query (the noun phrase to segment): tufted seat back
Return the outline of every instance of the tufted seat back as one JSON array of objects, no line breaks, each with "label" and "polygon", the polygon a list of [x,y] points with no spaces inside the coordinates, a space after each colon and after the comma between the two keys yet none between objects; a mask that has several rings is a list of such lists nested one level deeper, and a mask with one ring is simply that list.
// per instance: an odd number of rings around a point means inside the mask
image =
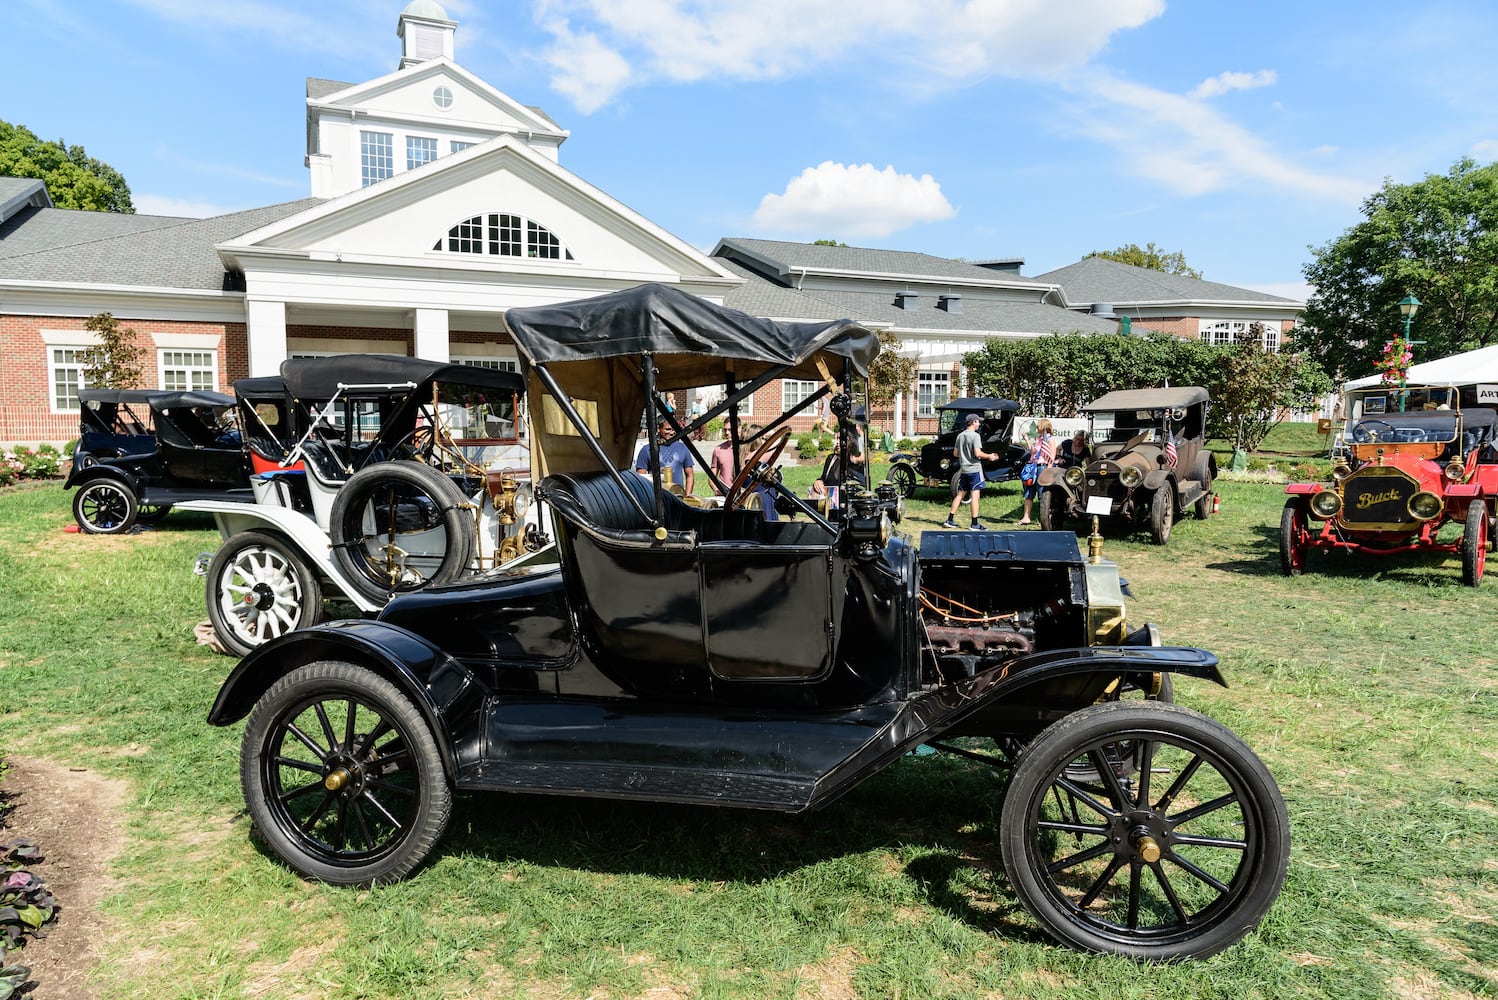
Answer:
[{"label": "tufted seat back", "polygon": [[622,544],[670,547],[692,546],[696,540],[696,532],[683,529],[686,507],[679,498],[669,494],[664,494],[666,539],[657,539],[650,523],[629,499],[632,495],[645,511],[653,514],[655,507],[653,483],[630,471],[621,472],[617,479],[611,473],[599,471],[580,474],[561,474],[549,476],[539,485],[538,496],[551,504],[556,512],[569,522],[596,538]]}]

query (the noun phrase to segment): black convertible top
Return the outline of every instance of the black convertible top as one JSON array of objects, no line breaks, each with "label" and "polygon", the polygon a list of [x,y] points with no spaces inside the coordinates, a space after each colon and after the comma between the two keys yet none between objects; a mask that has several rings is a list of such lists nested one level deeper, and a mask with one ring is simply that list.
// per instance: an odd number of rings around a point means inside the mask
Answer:
[{"label": "black convertible top", "polygon": [[1016,401],[994,397],[966,397],[951,400],[938,406],[937,410],[960,410],[977,412],[986,410],[1015,411],[1019,410],[1019,405]]},{"label": "black convertible top", "polygon": [[[511,308],[504,319],[522,355],[532,364],[588,360],[645,354],[696,356],[704,360],[741,361],[789,367],[783,377],[818,379],[814,356],[824,353],[848,360],[863,375],[880,348],[873,332],[849,319],[812,323],[781,323],[728,308],[670,286],[652,283],[620,291],[548,306]],[[724,366],[698,362],[662,364],[660,386],[670,388],[722,383]],[[741,377],[750,369],[743,365],[727,365]]]},{"label": "black convertible top", "polygon": [[281,375],[289,392],[296,398],[326,400],[338,394],[340,388],[365,387],[386,387],[411,391],[421,384],[439,381],[523,392],[524,380],[520,374],[475,366],[393,355],[352,354],[329,357],[290,359],[281,364]]},{"label": "black convertible top", "polygon": [[153,409],[159,411],[172,408],[189,407],[207,407],[224,408],[234,405],[234,398],[220,393],[203,390],[184,391],[101,388],[86,388],[79,391],[79,398],[82,405],[91,409],[98,409],[100,405],[117,405],[123,403],[146,403]]},{"label": "black convertible top", "polygon": [[1184,407],[1208,401],[1209,393],[1205,388],[1191,386],[1119,390],[1107,393],[1082,407],[1083,412],[1141,409],[1158,409]]}]

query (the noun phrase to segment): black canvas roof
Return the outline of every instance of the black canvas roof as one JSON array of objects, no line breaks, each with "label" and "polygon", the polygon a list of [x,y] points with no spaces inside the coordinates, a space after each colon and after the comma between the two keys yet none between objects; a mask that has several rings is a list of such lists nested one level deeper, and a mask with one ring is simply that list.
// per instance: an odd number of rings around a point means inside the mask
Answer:
[{"label": "black canvas roof", "polygon": [[[505,320],[521,354],[533,364],[653,354],[753,362],[788,367],[787,377],[817,378],[813,358],[821,352],[848,360],[861,375],[879,351],[875,334],[849,319],[806,323],[773,321],[721,306],[673,287],[652,283],[613,293],[548,306],[511,308]],[[673,387],[721,381],[722,366],[693,363],[662,366],[662,384]]]},{"label": "black canvas roof", "polygon": [[1110,392],[1080,408],[1085,412],[1138,409],[1155,409],[1184,407],[1208,401],[1209,393],[1205,388],[1193,386],[1189,387],[1129,389]]},{"label": "black canvas roof", "polygon": [[957,410],[978,412],[987,410],[1018,411],[1019,405],[1016,401],[994,397],[965,397],[951,400],[938,406],[937,410]]},{"label": "black canvas roof", "polygon": [[121,403],[146,403],[155,410],[184,407],[211,407],[224,408],[234,405],[233,397],[206,390],[179,391],[101,388],[85,389],[79,391],[80,402],[87,407],[93,404],[117,405]]},{"label": "black canvas roof", "polygon": [[357,354],[317,358],[288,359],[281,365],[281,376],[292,396],[302,399],[330,399],[342,389],[358,386],[402,388],[440,381],[520,392],[524,391],[524,380],[519,374],[474,366],[392,355]]}]

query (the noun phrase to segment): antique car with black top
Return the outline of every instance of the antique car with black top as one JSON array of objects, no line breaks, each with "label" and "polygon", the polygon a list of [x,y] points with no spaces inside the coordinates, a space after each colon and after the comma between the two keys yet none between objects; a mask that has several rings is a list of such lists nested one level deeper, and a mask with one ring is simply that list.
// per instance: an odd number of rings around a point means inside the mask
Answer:
[{"label": "antique car with black top", "polygon": [[325,595],[339,597],[363,612],[376,611],[394,594],[452,581],[542,549],[547,544],[533,520],[526,521],[530,498],[529,461],[517,427],[522,378],[513,372],[399,356],[345,355],[287,360],[278,375],[241,379],[234,385],[248,454],[253,467],[251,505],[202,500],[185,506],[213,514],[224,543],[210,559],[199,559],[206,578],[206,607],[217,639],[228,651],[241,655],[271,638],[312,623],[323,614]]},{"label": "antique car with black top", "polygon": [[[558,563],[510,569],[394,597],[374,619],[319,624],[268,642],[243,659],[225,682],[208,716],[213,725],[244,723],[240,773],[250,817],[271,850],[302,876],[342,885],[386,883],[411,875],[439,845],[456,793],[547,793],[797,812],[823,807],[923,744],[970,757],[1009,775],[995,840],[1017,897],[1047,932],[1073,947],[1162,961],[1210,955],[1249,934],[1276,898],[1285,875],[1290,838],[1284,801],[1266,767],[1221,723],[1158,698],[1173,673],[1223,683],[1215,656],[1197,648],[1160,646],[1157,628],[1128,622],[1118,569],[1063,532],[923,532],[919,543],[895,529],[904,501],[892,484],[844,493],[825,514],[777,483],[771,470],[789,435],[785,416],[747,435],[737,408],[760,387],[780,377],[820,382],[806,406],[826,398],[841,421],[855,412],[850,388],[878,351],[875,335],[851,321],[790,325],[751,317],[665,286],[649,285],[575,302],[509,310],[505,317],[527,377],[539,500],[553,517]],[[753,450],[724,488],[722,508],[693,507],[661,486],[659,422],[694,449],[696,424],[723,416],[733,443]],[[666,393],[726,385],[725,400],[686,425],[666,407]],[[748,502],[762,484],[772,487],[797,515],[771,522]],[[650,428],[648,476],[632,470],[636,435]]]},{"label": "antique car with black top", "polygon": [[[1289,497],[1282,512],[1279,540],[1282,573],[1291,577],[1307,569],[1309,551],[1319,549],[1381,555],[1410,552],[1461,553],[1463,583],[1478,587],[1484,575],[1486,556],[1498,534],[1494,503],[1498,493],[1498,414],[1488,406],[1461,410],[1459,390],[1451,386],[1381,386],[1349,392],[1345,405],[1348,416],[1347,457],[1335,467],[1331,483],[1292,483],[1285,489]],[[1462,526],[1458,537],[1441,537],[1442,528],[1450,524]]]},{"label": "antique car with black top", "polygon": [[1147,523],[1154,544],[1166,545],[1176,520],[1190,511],[1200,520],[1210,516],[1213,503],[1212,486],[1217,474],[1216,459],[1205,445],[1209,394],[1201,387],[1125,389],[1108,393],[1081,408],[1090,420],[1093,454],[1087,465],[1053,466],[1043,469],[1038,480],[1037,517],[1042,530],[1056,530],[1092,514],[1134,527]]},{"label": "antique car with black top", "polygon": [[211,497],[226,503],[250,503],[249,473],[239,435],[232,422],[233,398],[217,392],[87,388],[80,390],[80,433],[64,489],[77,489],[71,508],[81,531],[120,535],[138,524],[158,521],[177,504]]},{"label": "antique car with black top", "polygon": [[979,431],[986,452],[1001,456],[994,460],[982,460],[985,481],[996,483],[1018,479],[1020,470],[1026,459],[1026,450],[1013,442],[1015,414],[1019,406],[1015,401],[993,397],[964,397],[951,400],[937,407],[938,433],[935,440],[922,446],[919,453],[897,452],[891,454],[888,479],[909,499],[920,485],[957,492],[958,463],[955,453],[956,438],[963,429],[968,414],[977,413],[981,419]]}]

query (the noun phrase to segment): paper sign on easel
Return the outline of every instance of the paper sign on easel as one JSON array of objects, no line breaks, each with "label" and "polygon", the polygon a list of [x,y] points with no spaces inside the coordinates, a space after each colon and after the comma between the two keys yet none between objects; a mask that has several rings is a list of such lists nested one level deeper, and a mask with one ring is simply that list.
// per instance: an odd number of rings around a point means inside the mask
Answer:
[{"label": "paper sign on easel", "polygon": [[1085,513],[1089,515],[1095,515],[1106,516],[1111,513],[1112,501],[1110,497],[1106,496],[1089,496],[1087,503]]}]

